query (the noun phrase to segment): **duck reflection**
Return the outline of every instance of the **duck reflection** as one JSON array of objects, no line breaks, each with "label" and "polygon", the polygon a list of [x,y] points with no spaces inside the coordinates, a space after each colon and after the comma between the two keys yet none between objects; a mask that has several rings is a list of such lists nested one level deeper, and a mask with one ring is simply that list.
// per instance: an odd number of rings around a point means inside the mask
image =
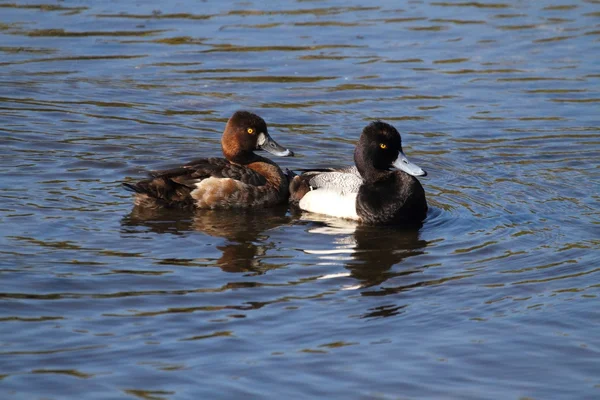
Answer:
[{"label": "duck reflection", "polygon": [[351,272],[352,276],[361,282],[361,287],[369,287],[378,285],[393,277],[412,274],[418,271],[414,269],[402,269],[398,271],[391,271],[392,266],[402,263],[408,258],[417,255],[423,254],[428,242],[419,238],[419,227],[411,227],[400,229],[359,226],[354,233],[356,244],[353,260],[349,261],[346,266]]},{"label": "duck reflection", "polygon": [[[379,285],[393,277],[412,274],[419,271],[418,269],[410,268],[392,270],[392,266],[403,263],[407,258],[424,253],[427,242],[419,238],[420,225],[401,228],[395,227],[358,225],[352,222],[323,218],[320,225],[310,229],[308,232],[339,236],[334,240],[335,248],[327,250],[305,250],[305,252],[318,255],[326,263],[332,260],[343,261],[345,268],[350,272],[323,277],[350,276],[358,281],[357,285],[343,287],[345,289],[361,289]],[[375,292],[362,292],[366,295],[385,294],[379,291]],[[309,217],[314,221],[315,215]]]},{"label": "duck reflection", "polygon": [[131,233],[136,232],[131,228],[138,227],[143,227],[152,232],[162,234],[168,233],[178,235],[191,231],[198,231],[210,236],[224,238],[228,241],[223,245],[215,246],[223,253],[216,263],[223,271],[235,273],[243,272],[264,273],[266,270],[279,267],[261,262],[261,257],[265,255],[267,251],[275,246],[274,242],[269,242],[267,231],[290,222],[290,218],[286,216],[287,207],[278,207],[255,210],[197,210],[185,211],[181,210],[151,209],[134,206],[130,214],[123,218],[121,223],[123,232]]}]

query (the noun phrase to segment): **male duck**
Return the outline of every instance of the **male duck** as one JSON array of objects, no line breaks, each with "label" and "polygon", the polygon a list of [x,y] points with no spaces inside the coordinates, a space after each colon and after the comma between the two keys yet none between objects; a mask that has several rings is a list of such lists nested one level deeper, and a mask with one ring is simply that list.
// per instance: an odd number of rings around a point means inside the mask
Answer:
[{"label": "male duck", "polygon": [[150,178],[133,184],[122,183],[127,189],[136,193],[135,205],[156,208],[180,208],[195,207],[201,209],[249,208],[271,206],[285,202],[289,195],[287,178],[273,161],[255,154],[254,150],[263,149],[276,156],[293,156],[292,152],[276,143],[269,135],[265,121],[261,117],[246,111],[236,111],[227,123],[221,141],[223,153],[226,159],[220,158],[204,158],[192,161],[177,168],[150,173]]},{"label": "male duck", "polygon": [[[290,184],[290,202],[298,204],[299,208],[306,211],[355,220],[369,224],[389,224],[418,223],[426,217],[427,205],[424,190],[416,176],[426,176],[426,172],[416,165],[408,161],[402,150],[400,133],[392,126],[379,120],[365,127],[354,152],[355,167],[333,170],[309,171],[293,178]],[[389,171],[392,166],[400,170]]]}]

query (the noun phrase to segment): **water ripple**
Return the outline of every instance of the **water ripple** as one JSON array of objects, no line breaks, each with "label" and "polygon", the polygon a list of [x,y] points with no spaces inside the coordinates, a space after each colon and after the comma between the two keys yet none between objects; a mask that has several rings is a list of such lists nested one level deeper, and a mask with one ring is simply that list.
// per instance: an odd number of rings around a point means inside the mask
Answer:
[{"label": "water ripple", "polygon": [[[2,388],[25,398],[72,398],[72,382],[85,383],[89,398],[254,397],[383,397],[554,398],[593,398],[597,381],[597,320],[600,184],[598,122],[597,2],[446,2],[366,5],[355,2],[212,3],[100,2],[83,1],[75,5],[19,2],[2,3],[0,81],[0,201],[0,347]],[[404,152],[430,173],[422,180],[430,209],[421,227],[376,228],[281,208],[228,213],[138,209],[119,183],[141,179],[148,171],[174,166],[195,158],[221,156],[220,137],[228,117],[237,109],[251,109],[266,119],[271,135],[297,155],[274,160],[284,169],[351,165],[360,131],[374,118],[390,122],[402,133]]]}]

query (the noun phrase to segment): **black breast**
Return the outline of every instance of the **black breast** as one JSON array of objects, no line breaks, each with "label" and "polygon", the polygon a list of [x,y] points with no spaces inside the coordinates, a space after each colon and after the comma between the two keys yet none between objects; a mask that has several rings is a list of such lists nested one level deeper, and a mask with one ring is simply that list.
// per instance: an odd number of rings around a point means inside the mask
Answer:
[{"label": "black breast", "polygon": [[402,172],[390,173],[385,179],[370,183],[363,184],[359,190],[356,203],[357,214],[365,224],[389,225],[421,222],[425,218],[427,210],[427,204],[423,187],[417,179]]}]

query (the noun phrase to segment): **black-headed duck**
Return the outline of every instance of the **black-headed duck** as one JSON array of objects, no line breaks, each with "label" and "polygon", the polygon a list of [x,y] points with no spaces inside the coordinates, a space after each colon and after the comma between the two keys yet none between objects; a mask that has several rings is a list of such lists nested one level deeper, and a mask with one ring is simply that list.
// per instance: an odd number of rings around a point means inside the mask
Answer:
[{"label": "black-headed duck", "polygon": [[427,175],[425,171],[409,161],[403,153],[400,134],[392,125],[379,121],[371,123],[363,130],[354,152],[355,167],[305,172],[293,178],[290,184],[290,201],[306,211],[359,221],[368,224],[390,224],[418,223],[424,219],[428,208],[423,187],[415,177]]},{"label": "black-headed duck", "polygon": [[135,204],[140,206],[156,208],[180,208],[221,209],[263,207],[284,203],[288,200],[288,180],[276,163],[266,158],[255,154],[255,150],[263,149],[276,156],[293,156],[292,152],[276,143],[269,135],[265,121],[261,117],[246,111],[236,111],[227,123],[221,141],[224,158],[203,158],[195,160],[176,168],[162,171],[151,172],[149,178],[133,184],[123,183],[126,188],[136,193]]}]

